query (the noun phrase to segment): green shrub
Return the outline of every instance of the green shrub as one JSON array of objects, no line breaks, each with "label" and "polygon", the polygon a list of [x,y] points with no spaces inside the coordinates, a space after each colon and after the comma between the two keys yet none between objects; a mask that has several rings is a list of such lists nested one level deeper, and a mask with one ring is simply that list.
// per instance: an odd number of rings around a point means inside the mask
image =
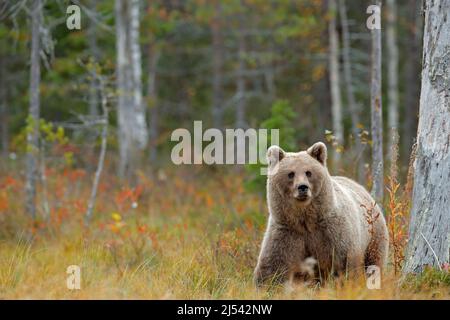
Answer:
[{"label": "green shrub", "polygon": [[[271,107],[271,113],[270,117],[262,122],[260,126],[261,129],[279,129],[279,143],[280,147],[287,151],[291,151],[295,149],[295,132],[293,120],[295,119],[295,113],[289,101],[285,100],[276,100]],[[256,164],[246,165],[246,170],[249,174],[249,178],[245,186],[249,190],[264,193],[266,177],[260,174],[260,169],[265,165],[261,163]]]}]

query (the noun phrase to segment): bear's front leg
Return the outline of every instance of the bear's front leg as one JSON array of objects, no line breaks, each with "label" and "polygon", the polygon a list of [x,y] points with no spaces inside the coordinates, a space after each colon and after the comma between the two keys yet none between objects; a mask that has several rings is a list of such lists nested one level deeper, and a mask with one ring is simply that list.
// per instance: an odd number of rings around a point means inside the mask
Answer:
[{"label": "bear's front leg", "polygon": [[286,282],[289,278],[295,266],[295,261],[299,261],[302,259],[299,256],[302,252],[299,241],[292,231],[282,226],[273,223],[269,223],[269,226],[264,237],[257,265],[254,272],[254,279],[256,286],[260,287],[264,284],[268,283],[273,284],[281,284]]}]

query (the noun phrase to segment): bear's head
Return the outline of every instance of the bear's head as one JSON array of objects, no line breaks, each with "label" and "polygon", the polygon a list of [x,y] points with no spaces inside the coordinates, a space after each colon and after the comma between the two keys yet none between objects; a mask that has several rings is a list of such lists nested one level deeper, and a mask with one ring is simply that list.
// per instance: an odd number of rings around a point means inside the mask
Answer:
[{"label": "bear's head", "polygon": [[269,167],[268,178],[268,185],[272,191],[269,192],[275,192],[282,197],[284,203],[288,203],[295,207],[305,207],[311,204],[314,198],[320,195],[325,181],[330,176],[326,167],[327,153],[327,149],[324,143],[318,142],[313,145],[305,151],[295,153],[283,151],[279,146],[271,146],[267,152],[267,159]]}]

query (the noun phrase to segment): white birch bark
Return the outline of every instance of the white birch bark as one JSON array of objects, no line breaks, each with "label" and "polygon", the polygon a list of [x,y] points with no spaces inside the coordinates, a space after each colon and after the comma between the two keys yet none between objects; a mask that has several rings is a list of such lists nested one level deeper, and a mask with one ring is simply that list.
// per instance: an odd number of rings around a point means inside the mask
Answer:
[{"label": "white birch bark", "polygon": [[40,92],[39,88],[40,84],[40,39],[41,15],[41,0],[36,0],[32,2],[31,19],[31,40],[30,93],[29,118],[31,127],[27,133],[26,175],[26,210],[33,220],[36,219],[36,186],[38,178],[39,135],[40,100]]},{"label": "white birch bark", "polygon": [[130,51],[131,72],[133,96],[133,102],[135,121],[135,138],[139,145],[140,150],[141,149],[145,148],[148,141],[148,135],[145,114],[145,110],[142,101],[142,73],[141,50],[139,41],[140,29],[140,18],[139,14],[140,8],[140,0],[132,0],[128,2],[130,6],[129,11],[129,20],[130,25],[129,34],[130,43],[129,47]]},{"label": "white birch bark", "polygon": [[[372,195],[378,203],[382,203],[384,190],[384,184],[383,141],[383,124],[382,113],[381,76],[382,69],[381,60],[382,51],[381,38],[381,29],[374,28],[371,32],[371,40],[372,44],[371,55],[371,123],[372,145],[372,182],[373,180]],[[375,3],[381,8],[381,1],[379,0]]]},{"label": "white birch bark", "polygon": [[129,122],[127,109],[126,111],[128,100],[127,97],[127,66],[129,62],[127,60],[127,44],[126,15],[124,15],[125,5],[123,0],[116,0],[115,5],[116,43],[116,50],[117,60],[116,64],[117,72],[117,101],[118,123],[118,130],[119,152],[120,159],[119,168],[119,174],[122,178],[125,174],[125,170],[128,163],[128,150],[132,142],[129,131],[127,131],[127,126]]},{"label": "white birch bark", "polygon": [[109,118],[109,113],[107,103],[106,89],[105,86],[104,79],[100,77],[95,77],[99,86],[99,91],[101,98],[101,107],[103,115],[103,119],[102,120],[103,124],[101,136],[101,147],[98,162],[97,168],[94,177],[93,184],[90,197],[88,204],[84,222],[86,227],[88,226],[92,218],[96,200],[98,187],[103,169],[106,155],[107,147],[108,130]]},{"label": "white birch bark", "polygon": [[399,60],[398,52],[396,24],[397,24],[397,6],[395,0],[387,0],[386,5],[387,26],[386,31],[387,59],[387,69],[388,73],[387,75],[388,89],[387,93],[388,105],[388,129],[389,127],[388,136],[389,134],[388,147],[389,157],[390,161],[393,161],[392,156],[392,150],[395,145],[397,140],[396,136],[398,133],[398,103],[399,99],[398,86],[398,58]]},{"label": "white birch bark", "polygon": [[122,177],[129,177],[133,174],[139,160],[140,155],[140,151],[144,149],[148,140],[148,135],[146,122],[145,111],[142,101],[142,74],[141,57],[139,41],[139,0],[132,0],[128,1],[120,0],[116,0],[115,6],[116,22],[117,75],[118,114],[119,134],[119,151],[120,155],[119,174]]},{"label": "white birch bark", "polygon": [[423,59],[419,118],[416,160],[414,166],[414,182],[409,239],[404,272],[421,272],[426,264],[439,267],[444,263],[449,263],[450,213],[450,90],[450,20],[448,16],[450,12],[450,0],[436,0],[434,1],[425,1],[425,17],[423,47]]},{"label": "white birch bark", "polygon": [[[331,94],[331,99],[332,107],[331,105],[333,131],[336,141],[339,145],[343,145],[344,141],[343,131],[342,116],[341,95],[340,88],[339,65],[339,54],[338,35],[336,29],[336,13],[337,11],[336,0],[329,0],[329,11],[330,15],[329,28],[329,71]],[[340,158],[340,152],[333,152],[333,158],[335,165]]]}]

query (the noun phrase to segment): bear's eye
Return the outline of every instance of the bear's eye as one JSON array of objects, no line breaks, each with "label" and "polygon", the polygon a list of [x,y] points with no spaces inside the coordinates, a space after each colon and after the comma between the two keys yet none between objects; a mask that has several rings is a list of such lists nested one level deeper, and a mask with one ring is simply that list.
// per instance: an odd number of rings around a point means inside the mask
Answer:
[{"label": "bear's eye", "polygon": [[288,175],[289,180],[290,179],[294,178],[295,174],[294,172],[290,172]]},{"label": "bear's eye", "polygon": [[310,171],[306,171],[305,173],[308,178],[312,176],[312,173]]}]

